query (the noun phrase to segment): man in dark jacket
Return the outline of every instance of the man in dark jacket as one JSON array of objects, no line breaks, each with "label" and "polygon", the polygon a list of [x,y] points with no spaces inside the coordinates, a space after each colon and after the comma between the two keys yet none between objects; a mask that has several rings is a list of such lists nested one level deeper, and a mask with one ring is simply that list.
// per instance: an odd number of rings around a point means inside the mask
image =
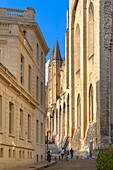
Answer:
[{"label": "man in dark jacket", "polygon": [[72,148],[71,148],[70,152],[71,156],[71,160],[73,157],[73,152],[74,152]]}]

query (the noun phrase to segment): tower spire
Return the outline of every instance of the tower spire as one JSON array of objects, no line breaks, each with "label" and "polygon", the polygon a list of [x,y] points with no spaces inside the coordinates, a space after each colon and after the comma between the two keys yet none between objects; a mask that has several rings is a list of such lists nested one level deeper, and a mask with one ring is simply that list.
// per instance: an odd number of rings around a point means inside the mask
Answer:
[{"label": "tower spire", "polygon": [[54,47],[54,52],[52,52],[52,60],[62,60],[59,46],[58,42],[58,38],[56,41],[56,43]]}]

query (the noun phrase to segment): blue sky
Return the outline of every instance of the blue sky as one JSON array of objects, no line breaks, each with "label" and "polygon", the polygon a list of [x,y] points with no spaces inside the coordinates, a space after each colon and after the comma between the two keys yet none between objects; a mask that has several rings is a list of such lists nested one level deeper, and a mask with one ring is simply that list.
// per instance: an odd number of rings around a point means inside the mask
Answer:
[{"label": "blue sky", "polygon": [[26,9],[26,7],[32,7],[34,8],[36,12],[35,19],[39,26],[42,32],[50,50],[47,56],[47,60],[48,60],[51,54],[53,46],[55,45],[56,39],[58,39],[60,47],[62,57],[66,56],[65,55],[65,40],[66,22],[66,12],[68,8],[68,0],[1,0],[0,3],[0,7],[13,8],[22,9]]}]

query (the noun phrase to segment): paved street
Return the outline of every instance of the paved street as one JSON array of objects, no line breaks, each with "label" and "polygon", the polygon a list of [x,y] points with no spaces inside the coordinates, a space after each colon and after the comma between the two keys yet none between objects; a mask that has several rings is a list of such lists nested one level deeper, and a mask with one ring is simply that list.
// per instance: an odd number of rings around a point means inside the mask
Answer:
[{"label": "paved street", "polygon": [[[45,169],[48,170],[96,170],[96,159],[82,159],[76,160],[76,156],[74,154],[74,159],[72,160],[71,161],[70,156],[69,154],[69,159],[67,162],[64,157],[64,161],[58,161],[58,154],[59,150],[62,150],[58,148],[57,147],[55,144],[49,144],[49,149],[53,150],[52,151],[52,159],[55,160],[56,155],[57,157],[57,163],[53,165],[48,167],[49,168],[43,168],[43,170]],[[87,157],[82,156],[85,158]]]},{"label": "paved street", "polygon": [[53,165],[48,167],[49,168],[43,168],[43,170],[45,169],[48,170],[96,170],[96,160],[94,159],[85,159],[83,160],[73,160],[65,161],[67,160],[62,161],[58,161],[57,163]]}]

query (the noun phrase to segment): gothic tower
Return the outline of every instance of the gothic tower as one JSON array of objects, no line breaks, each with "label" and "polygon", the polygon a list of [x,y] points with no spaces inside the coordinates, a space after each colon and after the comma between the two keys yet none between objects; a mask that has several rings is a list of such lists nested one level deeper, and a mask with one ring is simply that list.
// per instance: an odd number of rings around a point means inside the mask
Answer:
[{"label": "gothic tower", "polygon": [[[53,48],[52,53],[50,58],[50,62],[48,68],[48,97],[49,95],[48,102],[48,111],[50,115],[50,131],[54,132],[54,129],[56,125],[55,126],[56,118],[56,102],[57,100],[60,96],[60,69],[62,64],[62,60],[59,46],[58,41],[57,39],[56,42],[56,43],[54,47]],[[52,118],[54,119],[51,119]]]},{"label": "gothic tower", "polygon": [[48,80],[49,84],[48,85],[48,90],[49,90],[48,92],[50,93],[49,97],[50,95],[50,100],[48,102],[50,108],[51,106],[51,105],[55,104],[58,97],[59,97],[60,93],[60,68],[62,64],[62,60],[60,52],[59,43],[58,45],[58,40],[57,40],[54,48],[53,48],[51,56],[49,65],[48,70],[49,71],[48,74]]}]

